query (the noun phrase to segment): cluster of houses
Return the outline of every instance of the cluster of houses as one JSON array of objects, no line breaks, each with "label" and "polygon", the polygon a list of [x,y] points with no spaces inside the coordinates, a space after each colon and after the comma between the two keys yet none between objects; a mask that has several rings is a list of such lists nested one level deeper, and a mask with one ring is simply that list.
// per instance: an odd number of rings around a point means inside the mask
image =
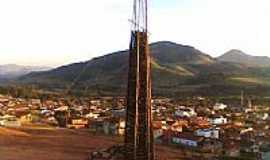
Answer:
[{"label": "cluster of houses", "polygon": [[[195,98],[190,102],[177,101],[165,98],[155,99],[152,100],[153,111],[153,132],[156,143],[175,146],[182,148],[203,152],[233,156],[237,157],[244,153],[248,155],[256,155],[263,150],[268,150],[270,145],[270,107],[264,106],[249,106],[241,108],[215,102],[204,104],[204,97]],[[44,124],[75,129],[85,128],[94,133],[100,133],[110,135],[124,136],[125,127],[125,103],[124,98],[105,97],[92,99],[69,100],[65,99],[52,100],[26,99],[16,98],[0,95],[0,126],[13,127],[19,127],[28,124]]]}]

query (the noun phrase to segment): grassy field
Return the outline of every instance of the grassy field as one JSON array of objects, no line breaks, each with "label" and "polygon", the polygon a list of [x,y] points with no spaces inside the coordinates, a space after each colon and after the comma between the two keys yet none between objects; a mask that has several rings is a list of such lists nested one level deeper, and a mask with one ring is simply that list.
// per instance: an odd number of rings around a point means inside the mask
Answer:
[{"label": "grassy field", "polygon": [[[121,138],[117,137],[110,137],[98,135],[94,135],[85,130],[74,130],[62,129],[35,127],[36,128],[31,127],[18,129],[9,129],[0,127],[0,159],[3,160],[87,160],[88,155],[91,151],[95,151],[103,148],[107,148],[115,144],[121,143]],[[162,146],[158,146],[157,149],[159,157],[162,160],[166,159],[171,160],[181,160],[181,150],[174,148],[170,148]]]}]

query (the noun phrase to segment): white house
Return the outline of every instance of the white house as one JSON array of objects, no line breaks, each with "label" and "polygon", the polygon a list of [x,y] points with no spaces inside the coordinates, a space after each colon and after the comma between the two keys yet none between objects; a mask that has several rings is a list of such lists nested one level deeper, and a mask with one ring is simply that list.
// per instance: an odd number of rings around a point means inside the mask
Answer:
[{"label": "white house", "polygon": [[267,113],[263,113],[262,117],[261,115],[260,118],[263,120],[267,120],[269,118],[269,114]]},{"label": "white house", "polygon": [[195,135],[197,136],[201,136],[206,138],[210,138],[219,139],[219,130],[214,128],[210,128],[208,129],[199,129],[195,131]]},{"label": "white house", "polygon": [[227,124],[228,121],[227,118],[226,118],[222,116],[210,116],[208,119],[209,123],[213,124],[211,125],[216,125]]},{"label": "white house", "polygon": [[247,128],[245,128],[240,130],[240,134],[244,134],[248,132],[252,132],[253,130],[253,128],[251,127]]},{"label": "white house", "polygon": [[193,108],[180,108],[175,111],[175,115],[179,117],[192,117],[197,115],[197,114]]},{"label": "white house", "polygon": [[189,147],[197,147],[201,144],[199,143],[202,142],[204,138],[202,137],[195,136],[191,134],[176,134],[178,135],[174,135],[172,138],[172,143],[181,145]]},{"label": "white house", "polygon": [[213,107],[214,110],[223,110],[227,108],[227,105],[222,103],[216,103]]},{"label": "white house", "polygon": [[92,118],[96,119],[101,115],[99,113],[95,113],[91,112],[86,115],[84,116],[87,118]]}]

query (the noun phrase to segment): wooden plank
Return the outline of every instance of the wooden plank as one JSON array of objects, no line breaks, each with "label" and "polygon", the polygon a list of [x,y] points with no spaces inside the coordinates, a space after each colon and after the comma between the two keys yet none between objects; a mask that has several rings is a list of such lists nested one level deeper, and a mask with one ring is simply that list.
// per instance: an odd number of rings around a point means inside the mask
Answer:
[{"label": "wooden plank", "polygon": [[139,51],[137,47],[138,40],[137,37],[136,32],[132,32],[131,40],[130,44],[129,65],[128,82],[127,101],[126,122],[125,137],[126,157],[127,160],[135,160],[136,143],[137,127],[137,121],[138,95],[139,75],[138,64],[139,62],[138,57]]}]

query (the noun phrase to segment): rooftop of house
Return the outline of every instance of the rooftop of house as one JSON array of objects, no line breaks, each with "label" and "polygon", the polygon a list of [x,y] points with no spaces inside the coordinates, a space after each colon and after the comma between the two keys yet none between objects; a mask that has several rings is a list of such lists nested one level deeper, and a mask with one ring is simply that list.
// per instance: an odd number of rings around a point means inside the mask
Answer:
[{"label": "rooftop of house", "polygon": [[200,136],[196,136],[192,133],[186,132],[178,133],[180,132],[175,132],[173,135],[173,137],[175,137],[183,139],[190,140],[194,141],[199,142],[203,141],[205,138]]}]

